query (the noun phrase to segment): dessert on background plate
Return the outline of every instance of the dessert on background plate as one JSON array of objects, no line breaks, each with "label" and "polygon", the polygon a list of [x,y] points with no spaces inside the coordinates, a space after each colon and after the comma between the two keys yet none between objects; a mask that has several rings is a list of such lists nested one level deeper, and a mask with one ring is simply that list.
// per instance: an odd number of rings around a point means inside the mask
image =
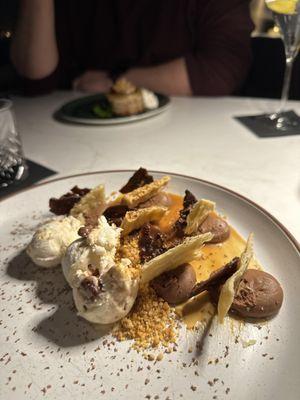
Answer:
[{"label": "dessert on background plate", "polygon": [[94,114],[101,118],[124,117],[129,117],[144,113],[144,112],[159,109],[159,96],[147,89],[143,88],[139,88],[124,78],[118,78],[112,86],[109,92],[105,94],[106,102],[98,102],[93,107]]},{"label": "dessert on background plate", "polygon": [[134,347],[138,350],[163,346],[169,351],[170,345],[176,342],[181,323],[190,328],[205,324],[217,313],[220,324],[230,316],[255,321],[273,317],[279,311],[283,300],[283,291],[278,281],[271,275],[264,271],[254,256],[252,233],[246,242],[222,215],[218,213],[215,203],[207,199],[197,199],[187,188],[183,196],[169,192],[167,188],[170,179],[167,175],[155,181],[145,168],[140,168],[118,192],[107,195],[103,184],[91,189],[72,188],[70,192],[56,199],[50,198],[50,209],[56,216],[39,227],[27,249],[28,254],[37,265],[48,268],[62,265],[63,273],[73,293],[74,302],[79,316],[94,324],[112,324],[112,333],[119,340],[134,339]]},{"label": "dessert on background plate", "polygon": [[167,110],[170,104],[170,97],[160,93],[155,93],[145,88],[138,87],[125,79],[121,78],[115,81],[108,93],[99,93],[92,95],[77,98],[65,104],[54,113],[54,117],[60,121],[64,121],[90,125],[115,125],[143,120],[158,115]]},{"label": "dessert on background plate", "polygon": [[113,113],[118,116],[129,116],[138,114],[147,110],[152,110],[158,108],[159,104],[158,98],[154,93],[149,90],[142,88],[138,88],[133,84],[124,78],[120,78],[115,82],[110,91],[106,96],[112,108]]}]

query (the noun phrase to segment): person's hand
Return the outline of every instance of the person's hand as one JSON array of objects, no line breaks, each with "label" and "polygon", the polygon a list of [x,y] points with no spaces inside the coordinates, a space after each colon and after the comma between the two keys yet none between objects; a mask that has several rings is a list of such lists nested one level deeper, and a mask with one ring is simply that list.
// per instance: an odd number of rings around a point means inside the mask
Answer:
[{"label": "person's hand", "polygon": [[106,72],[97,70],[88,70],[74,80],[72,85],[74,90],[76,90],[93,93],[94,92],[108,92],[113,83],[111,79],[108,76]]}]

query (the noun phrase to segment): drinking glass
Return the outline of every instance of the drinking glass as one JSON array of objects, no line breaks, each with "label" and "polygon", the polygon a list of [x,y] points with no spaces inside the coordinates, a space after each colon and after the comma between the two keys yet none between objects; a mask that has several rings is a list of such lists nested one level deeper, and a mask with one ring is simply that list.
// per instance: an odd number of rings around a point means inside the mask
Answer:
[{"label": "drinking glass", "polygon": [[262,123],[279,131],[283,131],[300,128],[300,118],[296,116],[293,112],[286,111],[286,105],[288,98],[290,86],[293,63],[299,51],[300,41],[300,0],[265,0],[267,7],[272,11],[276,24],[279,26],[285,50],[286,66],[280,106],[276,113],[264,114],[256,117],[257,121]]},{"label": "drinking glass", "polygon": [[12,107],[12,101],[5,99],[0,99],[0,189],[22,180],[27,176],[27,166],[25,161],[20,138],[16,128]]}]

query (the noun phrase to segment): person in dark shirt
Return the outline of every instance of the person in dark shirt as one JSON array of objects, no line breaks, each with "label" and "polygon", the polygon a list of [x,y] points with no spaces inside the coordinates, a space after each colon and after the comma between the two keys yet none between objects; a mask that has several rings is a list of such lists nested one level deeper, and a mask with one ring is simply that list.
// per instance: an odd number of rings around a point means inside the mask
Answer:
[{"label": "person in dark shirt", "polygon": [[246,76],[251,61],[250,34],[253,28],[249,13],[249,0],[90,0],[20,0],[19,16],[11,49],[12,62],[23,81],[27,93],[38,94],[58,88],[75,88],[79,90],[91,92],[107,92],[116,77],[124,76],[138,86],[146,87],[151,90],[171,95],[228,95],[234,93],[241,85]]}]

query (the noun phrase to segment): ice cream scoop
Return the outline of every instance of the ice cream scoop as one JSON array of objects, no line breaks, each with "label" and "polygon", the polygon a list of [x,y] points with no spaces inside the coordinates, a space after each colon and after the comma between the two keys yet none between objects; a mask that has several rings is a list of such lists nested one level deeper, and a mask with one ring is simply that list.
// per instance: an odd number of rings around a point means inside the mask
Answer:
[{"label": "ice cream scoop", "polygon": [[281,307],[283,300],[283,291],[278,281],[270,274],[260,270],[248,269],[244,274],[239,284],[238,290],[231,306],[231,311],[238,314],[243,317],[258,318],[262,318],[271,317],[277,313]]},{"label": "ice cream scoop", "polygon": [[121,230],[114,225],[109,225],[105,217],[101,216],[98,221],[98,225],[88,233],[87,237],[78,239],[69,246],[62,261],[63,272],[67,281],[72,288],[77,287],[81,280],[90,275],[90,269],[97,270],[98,275],[100,276],[109,270],[115,263],[114,259],[120,238]]},{"label": "ice cream scoop", "polygon": [[128,314],[133,305],[137,295],[138,287],[138,279],[134,279],[129,272],[127,262],[123,262],[114,266],[108,271],[100,277],[93,276],[82,281],[78,288],[73,288],[73,296],[76,307],[80,316],[91,322],[101,324],[107,324],[116,322]]},{"label": "ice cream scoop", "polygon": [[157,294],[170,304],[178,304],[186,300],[190,297],[191,292],[195,285],[196,281],[196,275],[193,267],[190,264],[186,263],[181,265],[175,269],[168,272],[164,273],[156,278],[151,283]]},{"label": "ice cream scoop", "polygon": [[47,268],[55,267],[60,264],[68,246],[74,241],[79,238],[78,231],[81,226],[81,222],[72,216],[61,218],[54,218],[46,222],[38,228],[27,248],[27,253],[35,264]]},{"label": "ice cream scoop", "polygon": [[159,101],[157,96],[151,91],[147,89],[143,88],[141,88],[141,93],[144,105],[145,108],[150,110],[158,108],[159,105]]},{"label": "ice cream scoop", "polygon": [[90,231],[88,231],[86,236],[77,240],[70,245],[62,261],[63,271],[68,282],[73,289],[73,295],[75,304],[80,316],[91,322],[102,324],[106,324],[115,322],[125,316],[130,310],[135,300],[137,293],[139,280],[137,275],[134,276],[130,268],[131,264],[131,260],[124,258],[116,259],[116,254],[120,241],[121,229],[113,225],[109,225],[105,217],[101,216],[98,221],[98,226]]}]

